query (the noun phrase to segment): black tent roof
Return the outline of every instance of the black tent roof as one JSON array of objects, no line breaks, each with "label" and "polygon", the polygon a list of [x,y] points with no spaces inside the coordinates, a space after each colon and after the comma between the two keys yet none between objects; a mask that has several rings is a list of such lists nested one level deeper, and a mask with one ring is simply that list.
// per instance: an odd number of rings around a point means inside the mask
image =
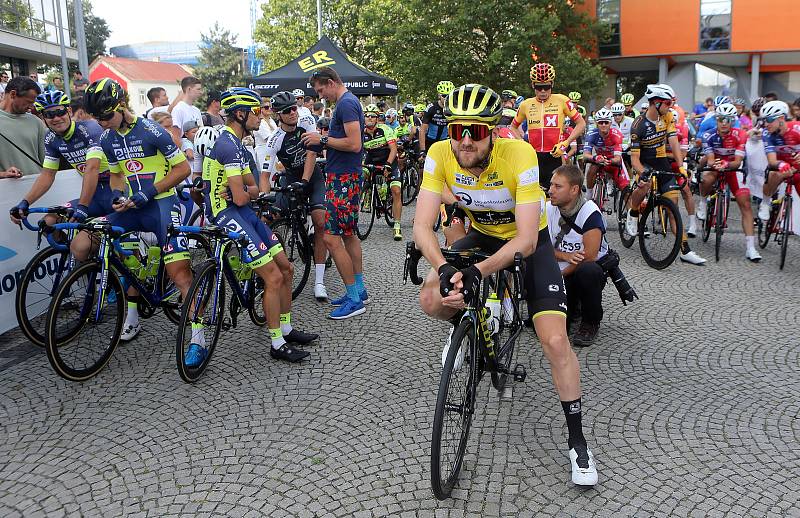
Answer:
[{"label": "black tent roof", "polygon": [[320,40],[297,58],[282,67],[262,75],[253,78],[250,87],[259,92],[264,96],[269,96],[280,91],[289,91],[299,88],[304,90],[307,95],[316,95],[308,80],[313,71],[324,66],[330,66],[340,75],[346,87],[356,95],[396,95],[398,90],[396,81],[373,72],[354,62],[325,35]]}]

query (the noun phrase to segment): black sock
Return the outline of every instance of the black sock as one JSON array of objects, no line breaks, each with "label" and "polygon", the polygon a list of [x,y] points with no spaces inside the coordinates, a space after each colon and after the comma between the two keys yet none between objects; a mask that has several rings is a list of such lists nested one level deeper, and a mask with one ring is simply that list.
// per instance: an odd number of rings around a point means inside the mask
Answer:
[{"label": "black sock", "polygon": [[581,415],[581,399],[579,398],[573,401],[561,401],[562,406],[567,423],[569,436],[568,439],[568,445],[571,450],[576,444],[586,444],[585,438],[582,432]]},{"label": "black sock", "polygon": [[681,244],[681,253],[683,254],[687,254],[691,251],[690,248],[688,241],[683,241]]},{"label": "black sock", "polygon": [[639,213],[638,209],[634,209],[632,207],[629,211],[629,215],[634,218],[638,218],[639,214]]}]

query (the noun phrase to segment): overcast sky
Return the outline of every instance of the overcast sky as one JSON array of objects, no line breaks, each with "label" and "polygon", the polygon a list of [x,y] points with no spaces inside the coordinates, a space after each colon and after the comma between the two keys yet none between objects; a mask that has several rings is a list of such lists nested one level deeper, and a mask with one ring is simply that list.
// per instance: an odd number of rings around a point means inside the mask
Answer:
[{"label": "overcast sky", "polygon": [[176,41],[199,40],[201,32],[207,32],[214,22],[219,20],[221,25],[238,35],[237,44],[243,46],[250,45],[250,0],[198,0],[188,1],[152,0],[137,0],[133,2],[122,3],[105,0],[93,1],[93,13],[107,21],[111,30],[111,34],[107,42],[108,48],[120,45],[153,41]]}]

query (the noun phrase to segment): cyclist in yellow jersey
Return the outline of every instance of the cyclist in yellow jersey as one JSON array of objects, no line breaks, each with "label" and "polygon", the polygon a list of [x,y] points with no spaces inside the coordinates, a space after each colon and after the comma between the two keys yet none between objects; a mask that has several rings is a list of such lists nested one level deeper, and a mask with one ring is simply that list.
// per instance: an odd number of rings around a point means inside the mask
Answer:
[{"label": "cyclist in yellow jersey", "polygon": [[[502,112],[501,97],[487,86],[468,84],[456,89],[446,97],[444,111],[448,124],[449,140],[433,143],[425,161],[422,187],[419,195],[414,225],[414,239],[418,248],[433,267],[420,292],[420,303],[423,310],[432,317],[453,322],[464,308],[474,300],[482,278],[511,265],[515,254],[520,251],[526,258],[526,286],[536,331],[552,369],[553,379],[564,409],[569,433],[568,443],[573,482],[580,485],[594,485],[597,481],[596,467],[582,431],[581,418],[581,394],[578,361],[570,346],[566,330],[566,292],[549,236],[544,209],[544,194],[539,184],[536,154],[529,144],[515,139],[494,139],[491,132]],[[459,270],[445,261],[433,228],[444,192],[453,195],[473,224],[467,235],[452,245],[454,249],[479,248],[494,255],[471,267]],[[447,296],[442,295],[444,287],[453,288]],[[444,356],[449,349],[449,339]]]}]

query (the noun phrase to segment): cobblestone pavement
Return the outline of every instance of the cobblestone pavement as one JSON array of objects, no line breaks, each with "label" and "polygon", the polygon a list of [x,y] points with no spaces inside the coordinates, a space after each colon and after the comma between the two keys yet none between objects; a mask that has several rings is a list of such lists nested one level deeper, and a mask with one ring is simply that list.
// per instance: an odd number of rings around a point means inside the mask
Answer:
[{"label": "cobblestone pavement", "polygon": [[[431,494],[429,480],[430,435],[446,325],[425,318],[416,304],[417,287],[401,285],[403,245],[391,241],[389,228],[379,222],[365,245],[366,280],[373,301],[365,315],[342,322],[327,321],[307,290],[295,304],[295,320],[302,328],[322,333],[309,361],[296,366],[269,359],[267,331],[245,324],[225,334],[205,378],[193,386],[182,383],[175,370],[171,327],[162,316],[153,317],[137,340],[120,348],[100,376],[81,384],[65,382],[53,373],[44,353],[13,332],[0,336],[0,516],[295,516],[300,517],[625,516],[800,516],[798,393],[800,389],[800,341],[796,338],[800,297],[800,238],[792,245],[786,270],[778,271],[776,245],[770,244],[760,265],[746,263],[742,233],[734,221],[720,263],[697,267],[676,263],[663,272],[647,269],[636,247],[622,251],[623,268],[642,299],[623,308],[613,288],[605,289],[606,314],[598,344],[578,351],[584,390],[584,425],[600,471],[600,484],[592,489],[578,489],[570,483],[564,419],[540,348],[527,330],[517,359],[528,366],[528,382],[513,384],[513,397],[503,400],[484,382],[464,470],[452,499],[439,503]],[[329,292],[337,295],[342,288],[333,271],[328,272]],[[694,239],[695,249],[712,258],[713,247]],[[412,213],[403,219],[408,238]],[[612,227],[611,246],[620,246]]]}]

